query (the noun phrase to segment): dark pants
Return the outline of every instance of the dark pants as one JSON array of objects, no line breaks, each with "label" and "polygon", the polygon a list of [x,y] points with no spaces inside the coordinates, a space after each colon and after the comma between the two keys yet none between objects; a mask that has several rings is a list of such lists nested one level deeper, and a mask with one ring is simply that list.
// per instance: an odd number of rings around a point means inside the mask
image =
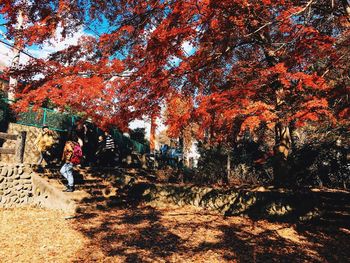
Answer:
[{"label": "dark pants", "polygon": [[114,150],[108,149],[106,149],[104,153],[104,158],[103,162],[105,166],[110,167],[114,166],[115,164],[115,159],[114,161],[115,154]]},{"label": "dark pants", "polygon": [[44,159],[46,163],[49,164],[50,164],[51,158],[51,153],[48,151],[42,151],[41,153],[40,151],[40,156],[37,164],[40,165],[41,165],[41,164]]}]

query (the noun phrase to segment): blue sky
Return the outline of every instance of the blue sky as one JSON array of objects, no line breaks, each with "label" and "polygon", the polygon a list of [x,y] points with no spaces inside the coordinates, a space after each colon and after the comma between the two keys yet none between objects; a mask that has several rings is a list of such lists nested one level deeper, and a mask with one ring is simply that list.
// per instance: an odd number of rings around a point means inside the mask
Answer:
[{"label": "blue sky", "polygon": [[[116,29],[116,27],[110,24],[108,20],[102,17],[102,21],[94,20],[96,21],[90,20],[86,15],[86,22],[90,25],[83,28],[79,28],[76,33],[62,41],[58,39],[60,39],[60,27],[57,31],[55,37],[57,39],[53,39],[44,43],[41,46],[35,45],[30,46],[25,48],[27,52],[35,57],[39,58],[43,58],[47,57],[50,53],[61,50],[71,45],[77,44],[79,38],[85,35],[91,35],[97,37],[105,33],[110,33],[111,29]],[[190,42],[186,42],[182,44],[182,46],[186,52],[190,55],[194,54],[195,48],[188,43]],[[6,26],[0,26],[0,39],[12,45],[13,41],[9,40],[4,37],[4,33],[6,33]],[[174,58],[171,61],[175,67],[181,62],[178,58]],[[110,58],[115,58],[124,59],[123,55],[119,52]],[[2,15],[0,15],[0,24],[7,22]],[[4,46],[0,44],[0,49]],[[123,53],[128,52],[124,50]]]}]

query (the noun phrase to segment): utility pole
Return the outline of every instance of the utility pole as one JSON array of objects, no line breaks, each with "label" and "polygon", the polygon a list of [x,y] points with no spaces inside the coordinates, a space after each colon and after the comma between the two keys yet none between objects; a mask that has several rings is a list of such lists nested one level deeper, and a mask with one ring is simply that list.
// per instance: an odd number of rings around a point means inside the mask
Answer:
[{"label": "utility pole", "polygon": [[8,94],[9,103],[13,102],[15,98],[16,88],[17,90],[18,81],[17,77],[13,75],[13,70],[18,68],[19,64],[20,54],[23,47],[22,45],[22,41],[20,40],[21,34],[20,36],[20,31],[23,27],[24,17],[23,12],[24,11],[20,10],[18,15],[14,43],[12,50],[13,56],[12,61],[10,67],[10,76]]}]

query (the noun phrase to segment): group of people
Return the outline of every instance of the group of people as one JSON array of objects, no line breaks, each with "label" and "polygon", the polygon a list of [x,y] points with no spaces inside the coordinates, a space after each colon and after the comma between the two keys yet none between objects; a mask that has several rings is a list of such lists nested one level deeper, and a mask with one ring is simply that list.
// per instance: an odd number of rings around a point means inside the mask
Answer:
[{"label": "group of people", "polygon": [[181,149],[177,147],[170,147],[170,146],[166,144],[162,144],[159,150],[159,153],[156,153],[157,159],[158,159],[161,166],[169,165],[173,167],[177,167],[182,166],[183,159],[183,155]]},{"label": "group of people", "polygon": [[[97,143],[93,143],[93,138],[89,132],[88,128],[85,124],[81,129],[75,130],[70,132],[64,145],[63,152],[61,159],[63,165],[60,170],[61,175],[66,178],[68,182],[67,187],[64,191],[73,193],[74,189],[73,165],[94,165],[110,167],[115,165],[119,160],[118,148],[113,138],[109,132],[105,130],[104,135],[98,136]],[[48,126],[43,126],[41,132],[36,139],[35,144],[40,154],[37,164],[41,165],[44,160],[49,166],[54,158],[53,149],[56,142],[53,132],[49,128]]]}]

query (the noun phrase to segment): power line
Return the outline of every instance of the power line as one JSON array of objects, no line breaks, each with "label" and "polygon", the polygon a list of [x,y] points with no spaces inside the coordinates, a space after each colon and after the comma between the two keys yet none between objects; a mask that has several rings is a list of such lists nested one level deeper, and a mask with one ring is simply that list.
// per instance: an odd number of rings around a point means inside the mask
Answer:
[{"label": "power line", "polygon": [[0,39],[0,42],[10,47],[18,50],[22,53],[32,58],[37,59],[36,57],[35,57],[29,53],[18,48],[13,45],[6,42]]}]

